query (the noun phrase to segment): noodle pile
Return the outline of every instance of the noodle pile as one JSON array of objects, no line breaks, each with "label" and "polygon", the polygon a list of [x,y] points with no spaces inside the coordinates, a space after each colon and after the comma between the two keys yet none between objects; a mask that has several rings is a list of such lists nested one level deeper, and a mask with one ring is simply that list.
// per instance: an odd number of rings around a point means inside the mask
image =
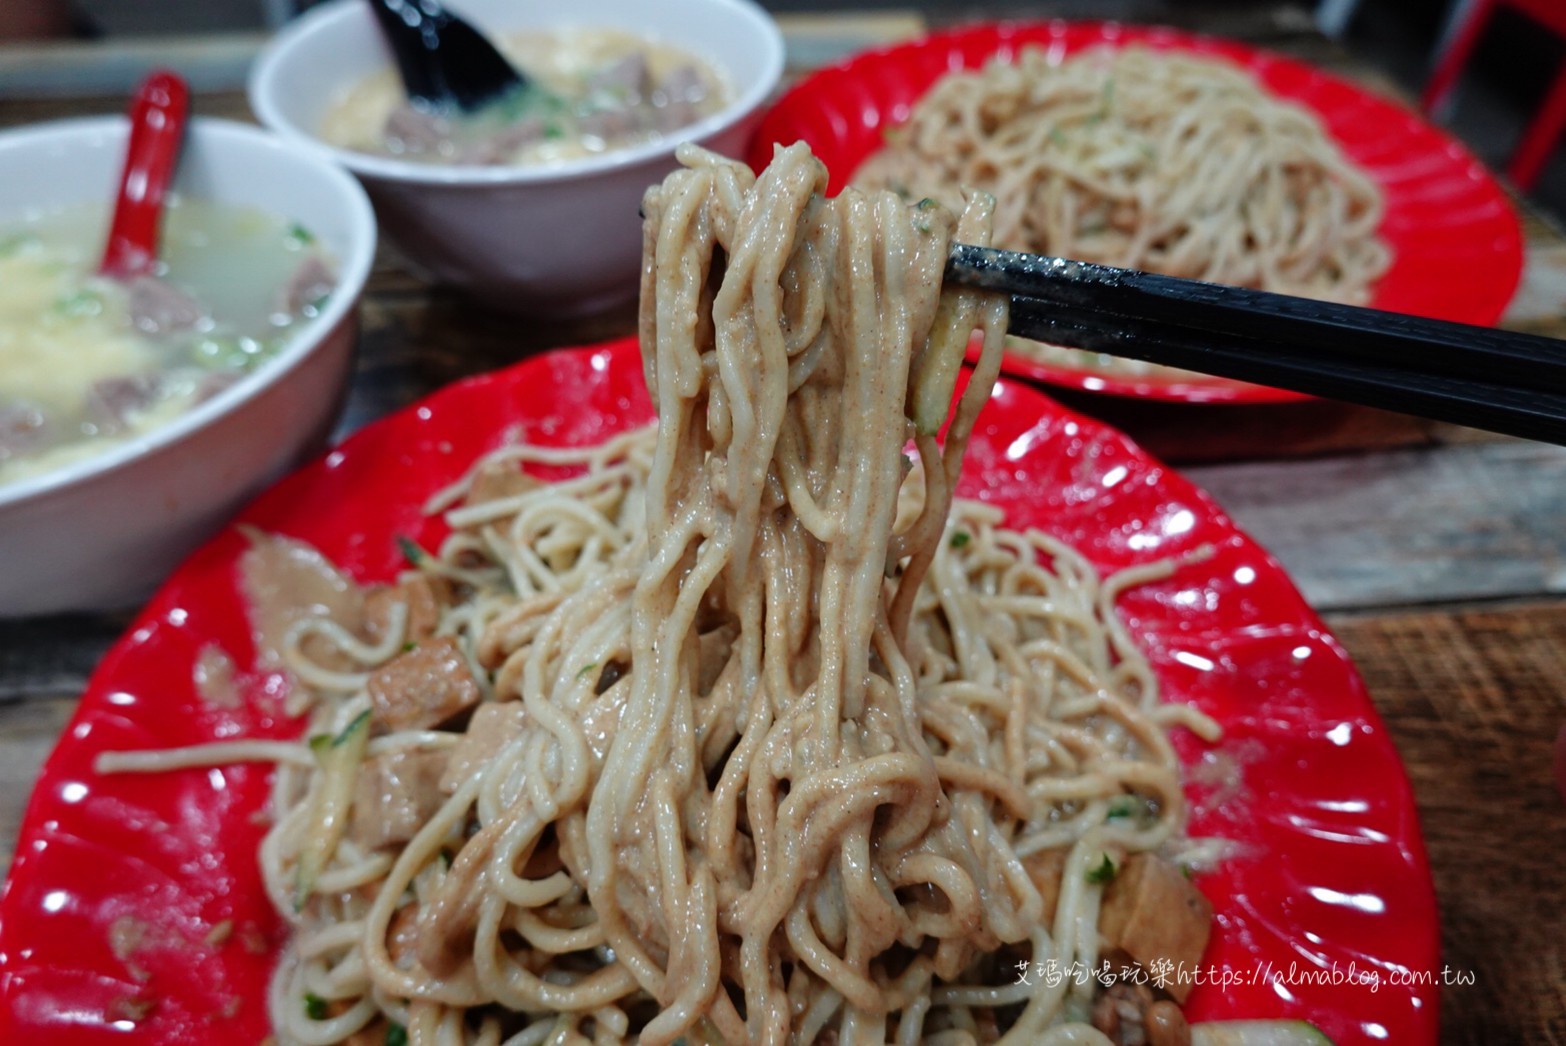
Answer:
[{"label": "noodle pile", "polygon": [[[282,1043],[329,1043],[396,1023],[413,1043],[839,1043],[1108,1042],[1085,1023],[1095,988],[1090,981],[1019,979],[1019,963],[1097,963],[1101,868],[1136,853],[1183,846],[1184,801],[1167,729],[1181,723],[1210,736],[1213,726],[1187,707],[1161,704],[1151,671],[1112,612],[1117,591],[1159,571],[1101,581],[1081,555],[1040,533],[1006,530],[996,509],[952,497],[964,449],[997,370],[1006,302],[939,285],[951,237],[985,243],[991,200],[975,196],[960,215],[855,190],[824,200],[825,171],[803,146],[791,147],[761,174],[686,146],[683,167],[647,194],[641,341],[659,424],[580,451],[508,446],[482,461],[437,503],[454,529],[437,556],[420,555],[407,579],[437,579],[451,591],[434,631],[454,641],[487,702],[515,710],[518,727],[478,769],[461,779],[405,845],[369,851],[338,831],[318,877],[299,889],[333,786],[320,740],[349,737],[371,704],[366,681],[412,643],[414,607],[401,605],[371,640],[320,617],[301,617],[283,644],[320,741],[281,759],[275,822],[261,853],[269,890],[296,932],[274,981],[270,1010]],[[459,732],[378,727],[363,756],[455,751]],[[537,465],[580,469],[563,482],[484,489],[493,477]],[[976,323],[987,348],[953,410],[957,365]],[[149,768],[122,754],[118,769]]]},{"label": "noodle pile", "polygon": [[[929,196],[951,205],[964,187],[981,187],[996,196],[994,244],[999,247],[1351,304],[1366,304],[1372,284],[1389,266],[1389,248],[1375,235],[1384,209],[1379,188],[1343,156],[1310,112],[1270,96],[1245,71],[1221,61],[1130,47],[1091,50],[1054,62],[1039,48],[1025,48],[1011,61],[994,59],[978,71],[947,74],[916,104],[907,122],[888,132],[886,145],[857,171],[855,185],[894,189],[911,200]],[[1123,371],[1145,372],[1152,365],[1102,356]],[[1021,351],[1051,348],[1024,342]]]}]

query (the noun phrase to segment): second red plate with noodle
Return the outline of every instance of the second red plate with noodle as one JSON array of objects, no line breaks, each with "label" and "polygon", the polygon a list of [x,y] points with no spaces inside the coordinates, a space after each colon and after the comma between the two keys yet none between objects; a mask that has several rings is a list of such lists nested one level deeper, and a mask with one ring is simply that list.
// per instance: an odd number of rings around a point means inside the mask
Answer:
[{"label": "second red plate with noodle", "polygon": [[[1377,281],[1370,304],[1381,309],[1486,326],[1498,321],[1517,288],[1523,260],[1521,231],[1506,194],[1480,161],[1455,140],[1398,103],[1299,61],[1225,40],[1163,28],[1055,21],[976,25],[859,55],[810,75],[796,85],[761,119],[749,159],[754,168],[765,164],[774,144],[805,140],[833,174],[830,191],[837,192],[881,142],[885,129],[906,120],[914,104],[945,73],[982,67],[991,57],[1011,57],[1024,47],[1043,47],[1054,61],[1089,47],[1136,45],[1226,60],[1250,72],[1267,92],[1313,111],[1347,157],[1382,188],[1387,209],[1379,233],[1394,253],[1390,269]],[[1071,388],[1171,401],[1254,403],[1299,399],[1300,394],[1211,377],[1125,377],[1008,354],[1003,367],[1008,373]]]},{"label": "second red plate with noodle", "polygon": [[[285,930],[263,895],[256,856],[270,771],[260,764],[115,777],[92,770],[103,751],[171,747],[238,737],[295,737],[304,725],[281,714],[284,678],[258,669],[236,571],[245,524],[309,541],[361,582],[390,579],[402,564],[399,534],[434,548],[446,529],[421,506],[486,450],[519,439],[550,445],[593,444],[652,417],[634,338],[598,347],[553,353],[452,387],[361,431],[333,453],[280,483],[174,574],[103,661],[35,787],[0,910],[0,1043],[195,1045],[261,1041],[268,1033],[265,984]],[[1105,573],[1210,546],[1215,554],[1124,595],[1118,609],[1152,661],[1168,699],[1193,703],[1221,723],[1226,739],[1214,748],[1177,736],[1191,779],[1193,831],[1235,840],[1236,855],[1197,883],[1214,902],[1216,925],[1188,1011],[1192,1018],[1294,1017],[1312,1020],[1340,1044],[1435,1042],[1437,991],[1427,979],[1439,961],[1435,903],[1406,774],[1354,668],[1275,562],[1193,486],[1102,424],[1069,413],[1023,385],[1001,381],[979,421],[959,492],[1004,507],[1013,527],[1037,526],[1075,545]],[[194,676],[220,652],[233,666],[235,701],[203,699]]]}]

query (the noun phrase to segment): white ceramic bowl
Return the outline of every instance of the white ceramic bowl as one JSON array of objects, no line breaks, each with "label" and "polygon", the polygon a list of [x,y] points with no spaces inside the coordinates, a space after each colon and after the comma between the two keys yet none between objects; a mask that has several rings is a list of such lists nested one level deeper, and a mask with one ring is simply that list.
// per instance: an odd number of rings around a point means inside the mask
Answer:
[{"label": "white ceramic bowl", "polygon": [[258,58],[249,78],[249,102],[262,123],[290,140],[320,148],[355,173],[371,193],[385,234],[433,278],[506,312],[576,315],[635,297],[642,249],[638,209],[644,190],[674,168],[674,144],[688,139],[729,156],[742,157],[760,108],[779,81],[783,65],[783,43],[775,23],[750,0],[459,0],[452,8],[492,37],[530,28],[611,26],[648,35],[691,52],[723,71],[734,93],[732,102],[722,110],[658,142],[554,166],[514,167],[438,166],[364,154],[328,146],[316,137],[324,114],[350,87],[393,61],[365,0],[337,0],[312,9],[283,29]]},{"label": "white ceramic bowl", "polygon": [[[189,197],[252,206],[296,220],[313,232],[338,263],[339,284],[324,308],[269,363],[174,421],[93,457],[0,488],[0,617],[127,606],[143,598],[175,564],[263,486],[324,442],[343,402],[357,333],[358,302],[374,255],[376,234],[373,212],[360,186],[332,164],[259,129],[225,121],[196,119],[190,127],[174,188]],[[37,208],[111,200],[124,152],[127,123],[120,117],[61,121],[0,133],[0,225]]]}]

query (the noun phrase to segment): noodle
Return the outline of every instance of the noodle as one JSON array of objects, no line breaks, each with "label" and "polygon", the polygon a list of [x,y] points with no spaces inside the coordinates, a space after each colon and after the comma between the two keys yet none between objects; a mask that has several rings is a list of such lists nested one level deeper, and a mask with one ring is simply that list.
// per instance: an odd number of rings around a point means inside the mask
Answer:
[{"label": "noodle", "polygon": [[[997,58],[978,70],[945,75],[915,106],[907,121],[887,133],[886,145],[855,173],[854,183],[867,188],[892,188],[912,200],[927,196],[951,205],[963,187],[982,187],[997,197],[994,242],[999,247],[1351,304],[1368,303],[1371,286],[1389,265],[1389,250],[1376,234],[1384,209],[1377,185],[1345,159],[1311,112],[1269,96],[1247,73],[1225,62],[1136,47],[1090,50],[1054,63],[1042,49],[1025,48],[1011,61]],[[1012,348],[1031,356],[1132,374],[1168,371],[1155,365],[1013,339]]]},{"label": "noodle", "polygon": [[[1161,704],[1152,671],[1112,612],[1120,578],[1101,583],[1082,555],[1040,533],[1008,530],[995,508],[953,497],[964,448],[996,374],[1006,300],[939,286],[950,239],[984,243],[992,201],[975,196],[959,215],[855,190],[824,200],[825,171],[802,145],[782,150],[762,175],[688,146],[683,167],[647,194],[641,339],[658,424],[583,450],[500,449],[432,503],[455,528],[437,556],[421,554],[404,580],[449,592],[427,637],[414,599],[383,626],[395,632],[337,644],[334,629],[296,624],[288,649],[299,679],[370,679],[350,692],[311,688],[313,769],[279,757],[273,826],[260,855],[269,892],[295,932],[271,986],[271,1019],[283,1043],[330,1043],[395,1022],[413,1043],[1109,1042],[1086,1023],[1097,988],[1090,980],[1026,983],[1018,962],[1098,962],[1105,870],[1184,845],[1184,802],[1168,729],[1179,723],[1213,736],[1205,716]],[[340,790],[395,754],[456,760],[469,744],[488,747],[472,772],[446,773],[440,798],[394,846],[374,847],[344,830]],[[510,714],[510,732],[456,734],[399,724],[376,681],[445,642],[458,652],[448,671],[471,674],[484,709]],[[953,409],[956,365],[977,323],[985,354]],[[517,470],[526,461],[579,469],[563,483],[533,483]],[[408,693],[441,690],[428,673]]]}]

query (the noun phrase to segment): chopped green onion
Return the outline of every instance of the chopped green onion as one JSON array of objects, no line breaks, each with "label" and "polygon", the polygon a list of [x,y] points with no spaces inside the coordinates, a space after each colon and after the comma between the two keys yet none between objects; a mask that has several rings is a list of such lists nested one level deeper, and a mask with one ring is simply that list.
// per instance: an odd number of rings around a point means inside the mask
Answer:
[{"label": "chopped green onion", "polygon": [[595,668],[597,667],[597,662],[586,664],[577,674],[577,678],[579,679],[585,676]]},{"label": "chopped green onion", "polygon": [[191,350],[196,362],[202,365],[218,369],[242,369],[252,362],[253,354],[247,351],[247,347],[240,339],[230,336],[207,335],[200,338],[195,342]]},{"label": "chopped green onion", "polygon": [[1086,878],[1088,882],[1097,885],[1103,885],[1112,881],[1117,873],[1117,869],[1113,861],[1108,854],[1104,854],[1101,864],[1087,871]]},{"label": "chopped green onion", "polygon": [[410,652],[417,649],[417,642],[409,641],[403,644],[401,648],[403,653]]},{"label": "chopped green onion", "polygon": [[82,289],[58,299],[55,303],[54,310],[59,315],[70,318],[81,318],[99,315],[103,310],[103,299],[91,290]]},{"label": "chopped green onion", "polygon": [[37,238],[35,234],[25,231],[21,231],[0,238],[0,257],[10,256],[29,244],[37,242]]},{"label": "chopped green onion", "polygon": [[564,98],[531,79],[521,89],[515,90],[493,103],[493,110],[486,108],[486,116],[491,111],[505,122],[515,122],[527,116],[537,115],[546,118],[564,113],[569,109]]},{"label": "chopped green onion", "polygon": [[954,549],[960,549],[967,545],[971,540],[971,536],[968,532],[959,530],[954,532],[949,541],[950,547]]},{"label": "chopped green onion", "polygon": [[1106,817],[1107,819],[1130,818],[1134,812],[1134,798],[1127,795],[1120,795],[1111,800]]},{"label": "chopped green onion", "polygon": [[413,539],[403,535],[397,535],[396,541],[400,551],[411,564],[417,566],[426,558],[427,554]]},{"label": "chopped green onion", "polygon": [[388,1023],[385,1039],[385,1046],[407,1046],[408,1040],[407,1030],[401,1025],[396,1023]]},{"label": "chopped green onion", "polygon": [[325,999],[312,993],[307,993],[304,997],[304,1009],[307,1016],[312,1020],[319,1021],[327,1019],[329,1015],[328,1005]]},{"label": "chopped green onion", "polygon": [[308,245],[315,241],[315,236],[301,224],[295,222],[289,226],[287,234],[290,240],[301,246]]}]

